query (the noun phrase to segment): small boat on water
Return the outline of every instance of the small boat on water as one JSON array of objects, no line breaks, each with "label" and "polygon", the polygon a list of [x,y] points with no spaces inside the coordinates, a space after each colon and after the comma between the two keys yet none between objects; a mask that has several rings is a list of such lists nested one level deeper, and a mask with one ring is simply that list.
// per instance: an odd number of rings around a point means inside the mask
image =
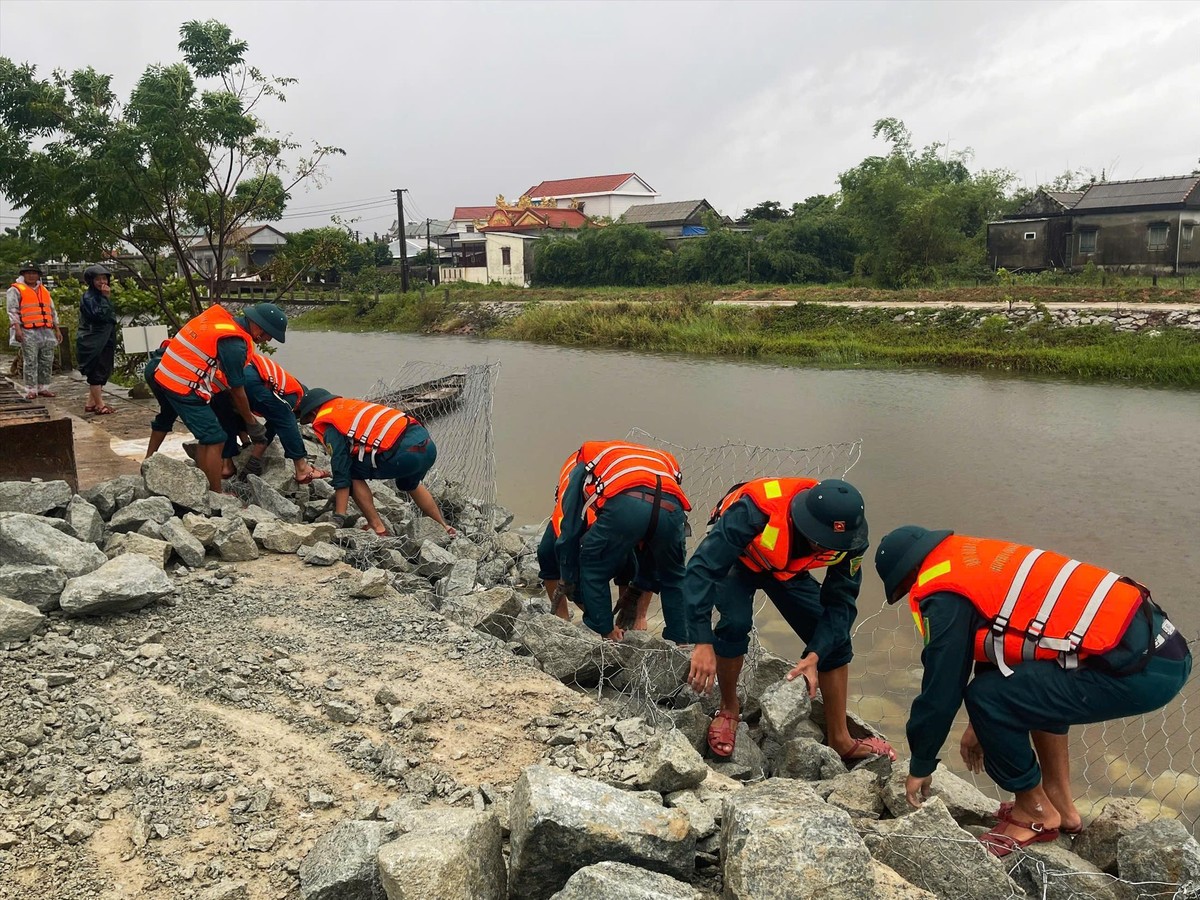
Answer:
[{"label": "small boat on water", "polygon": [[429,419],[450,412],[460,404],[467,376],[463,371],[398,389],[384,392],[368,399],[403,410],[420,419]]}]

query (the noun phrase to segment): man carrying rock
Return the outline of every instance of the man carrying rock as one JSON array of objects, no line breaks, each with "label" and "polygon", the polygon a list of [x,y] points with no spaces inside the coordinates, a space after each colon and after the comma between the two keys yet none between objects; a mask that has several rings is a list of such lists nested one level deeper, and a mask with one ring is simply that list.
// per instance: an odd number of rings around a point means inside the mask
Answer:
[{"label": "man carrying rock", "polygon": [[[853,654],[850,633],[861,583],[861,562],[869,541],[863,498],[855,487],[839,479],[762,478],[733,487],[714,510],[709,531],[688,562],[684,586],[688,639],[695,643],[688,682],[697,693],[708,693],[715,680],[720,692],[720,708],[709,727],[708,746],[717,757],[732,756],[741,709],[737,686],[753,622],[753,597],[759,589],[766,594],[795,633],[806,642],[806,650],[787,678],[804,677],[813,697],[819,684],[824,701],[827,743],[847,762],[879,754],[895,758],[894,750],[881,737],[852,738],[847,724],[848,666]],[[824,580],[819,585],[810,572],[825,568]],[[711,621],[714,605],[720,615],[715,629]]]},{"label": "man carrying rock", "polygon": [[993,855],[1003,858],[1019,848],[1081,830],[1081,821],[1071,799],[1067,734],[1070,725],[1099,722],[1156,711],[1178,694],[1191,672],[1191,657],[1187,644],[1144,586],[1118,574],[1058,554],[1006,541],[960,536],[908,524],[889,533],[880,544],[874,560],[890,604],[909,594],[911,611],[924,644],[922,692],[913,702],[907,727],[911,757],[906,785],[907,801],[916,808],[928,796],[937,755],[964,700],[972,723],[962,742],[962,755],[972,769],[981,764],[1000,788],[1015,793],[1015,801],[1000,805],[998,826],[979,838]]},{"label": "man carrying rock", "polygon": [[346,515],[351,494],[367,522],[366,529],[380,536],[387,536],[387,529],[375,506],[367,479],[395,479],[397,489],[408,493],[421,511],[441,525],[450,536],[456,536],[456,530],[446,523],[434,497],[421,481],[437,459],[436,445],[426,429],[416,418],[396,409],[367,401],[340,397],[322,388],[310,388],[298,406],[298,417],[302,423],[311,425],[331,458],[334,514],[340,526]]},{"label": "man carrying rock", "polygon": [[584,609],[584,625],[608,639],[621,640],[624,629],[615,623],[609,584],[627,564],[629,557],[637,551],[639,596],[658,586],[661,592],[667,640],[683,641],[682,598],[687,520],[686,513],[692,508],[681,486],[682,472],[673,454],[629,442],[593,441],[584,443],[564,464],[551,526],[557,533],[554,549],[561,578],[557,590],[574,599]]},{"label": "man carrying rock", "polygon": [[51,375],[57,345],[63,341],[57,311],[49,292],[42,282],[42,272],[36,264],[26,261],[20,266],[18,278],[7,291],[6,308],[14,338],[22,347],[23,374],[27,399],[56,396],[51,389]]},{"label": "man carrying rock", "polygon": [[287,317],[279,307],[270,303],[260,303],[246,308],[242,316],[235,317],[216,303],[184,325],[168,344],[154,374],[155,383],[166,392],[176,412],[198,441],[197,464],[207,477],[212,491],[220,493],[223,464],[222,451],[227,435],[211,405],[212,398],[224,390],[229,392],[236,412],[246,424],[247,433],[256,443],[265,440],[265,428],[252,414],[244,387],[246,365],[255,354],[254,345],[272,340],[285,341]]}]

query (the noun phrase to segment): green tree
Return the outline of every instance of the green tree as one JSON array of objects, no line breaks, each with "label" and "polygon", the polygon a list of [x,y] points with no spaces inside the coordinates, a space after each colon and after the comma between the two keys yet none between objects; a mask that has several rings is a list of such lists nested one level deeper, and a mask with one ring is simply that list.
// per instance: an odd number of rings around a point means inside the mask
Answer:
[{"label": "green tree", "polygon": [[[291,192],[301,183],[319,178],[323,161],[342,150],[314,143],[306,152],[295,141],[271,135],[261,115],[267,102],[283,102],[293,79],[267,76],[246,61],[247,43],[235,39],[227,26],[212,20],[187,22],[180,27],[182,62],[148,65],[126,102],[120,103],[111,88],[111,77],[89,69],[38,79],[35,67],[0,57],[0,189],[15,207],[26,209],[23,222],[54,251],[75,258],[98,258],[103,251],[129,245],[145,258],[144,271],[128,273],[154,293],[165,316],[178,325],[164,292],[178,265],[187,284],[191,313],[199,313],[205,295],[218,300],[239,229],[251,222],[279,220]],[[198,246],[207,248],[216,264],[203,270],[192,251]]]},{"label": "green tree", "polygon": [[[298,281],[316,279],[331,284],[339,284],[346,275],[356,275],[364,269],[376,267],[378,244],[356,242],[351,234],[344,228],[328,226],[303,230],[289,235],[287,245],[275,255],[264,270],[264,274],[282,285],[284,292]],[[387,245],[383,245],[390,263],[390,255]]]},{"label": "green tree", "polygon": [[741,220],[743,223],[761,221],[778,221],[788,218],[790,214],[789,210],[782,208],[781,203],[777,201],[762,201],[754,207],[746,209]]},{"label": "green tree", "polygon": [[953,271],[982,266],[986,223],[1001,211],[1011,174],[1004,171],[984,171],[973,174],[968,167],[971,151],[950,152],[937,142],[918,152],[913,149],[910,134],[901,120],[888,118],[875,122],[874,136],[882,135],[892,148],[886,156],[871,156],[839,176],[842,202],[840,208],[861,248],[856,264],[858,271],[886,288],[931,282]]},{"label": "green tree", "polygon": [[615,225],[583,229],[571,236],[546,236],[535,244],[533,284],[540,285],[588,286],[599,285],[616,285],[633,286],[662,284],[670,281],[673,267],[672,259],[664,237],[639,225]]}]

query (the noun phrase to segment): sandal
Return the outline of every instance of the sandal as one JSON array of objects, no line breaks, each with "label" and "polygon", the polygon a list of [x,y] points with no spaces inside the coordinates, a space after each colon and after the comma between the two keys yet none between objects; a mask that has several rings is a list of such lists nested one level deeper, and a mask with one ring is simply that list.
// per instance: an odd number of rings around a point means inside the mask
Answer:
[{"label": "sandal", "polygon": [[385,526],[382,530],[374,530],[369,524],[365,524],[359,527],[360,529],[366,532],[373,533],[377,536],[382,537],[390,536]]},{"label": "sandal", "polygon": [[[1056,841],[1060,832],[1058,828],[1048,829],[1041,823],[1028,823],[1005,819],[993,829],[977,838],[991,854],[998,858],[1004,858],[1016,850],[1024,848],[1035,843]],[[1035,833],[1030,837],[1025,839],[1016,838],[1008,834],[1006,830],[1009,826],[1013,826],[1030,830]]]},{"label": "sandal", "polygon": [[[1001,803],[999,808],[995,814],[996,819],[1000,822],[1012,821],[1011,817],[1015,804],[1012,800]],[[1058,831],[1063,834],[1075,836],[1081,834],[1083,830],[1082,821],[1079,826],[1071,827],[1060,825]]]},{"label": "sandal", "polygon": [[[894,750],[888,742],[880,737],[856,738],[850,750],[847,754],[841,756],[842,762],[849,768],[861,761],[876,756],[887,756],[890,760],[895,761],[897,756]],[[866,748],[868,752],[862,755],[855,755],[860,748]]]},{"label": "sandal", "polygon": [[98,407],[92,404],[87,404],[84,408],[84,414],[97,412]]},{"label": "sandal", "polygon": [[331,472],[312,467],[306,475],[294,479],[297,485],[307,485],[315,480],[327,478],[331,476]]},{"label": "sandal", "polygon": [[37,392],[37,396],[53,398],[57,396],[55,392],[48,390],[40,390]]},{"label": "sandal", "polygon": [[103,403],[102,405],[94,409],[94,412],[98,415],[107,415],[116,413],[116,409]]},{"label": "sandal", "polygon": [[716,757],[724,759],[730,758],[734,752],[737,732],[740,716],[723,711],[718,711],[711,722],[707,734],[707,742],[710,749]]}]

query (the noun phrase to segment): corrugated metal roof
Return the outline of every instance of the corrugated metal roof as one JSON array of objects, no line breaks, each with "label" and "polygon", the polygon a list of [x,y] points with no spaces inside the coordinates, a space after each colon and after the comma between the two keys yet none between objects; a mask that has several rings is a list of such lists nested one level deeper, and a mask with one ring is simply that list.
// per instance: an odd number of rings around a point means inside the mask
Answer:
[{"label": "corrugated metal roof", "polygon": [[641,204],[630,207],[621,217],[621,221],[628,224],[665,223],[682,222],[691,216],[698,207],[706,203],[703,199],[647,204]]},{"label": "corrugated metal roof", "polygon": [[1122,208],[1171,205],[1182,205],[1200,181],[1200,176],[1188,175],[1130,181],[1097,183],[1090,186],[1079,201],[1071,209],[1075,212],[1093,209]]}]

